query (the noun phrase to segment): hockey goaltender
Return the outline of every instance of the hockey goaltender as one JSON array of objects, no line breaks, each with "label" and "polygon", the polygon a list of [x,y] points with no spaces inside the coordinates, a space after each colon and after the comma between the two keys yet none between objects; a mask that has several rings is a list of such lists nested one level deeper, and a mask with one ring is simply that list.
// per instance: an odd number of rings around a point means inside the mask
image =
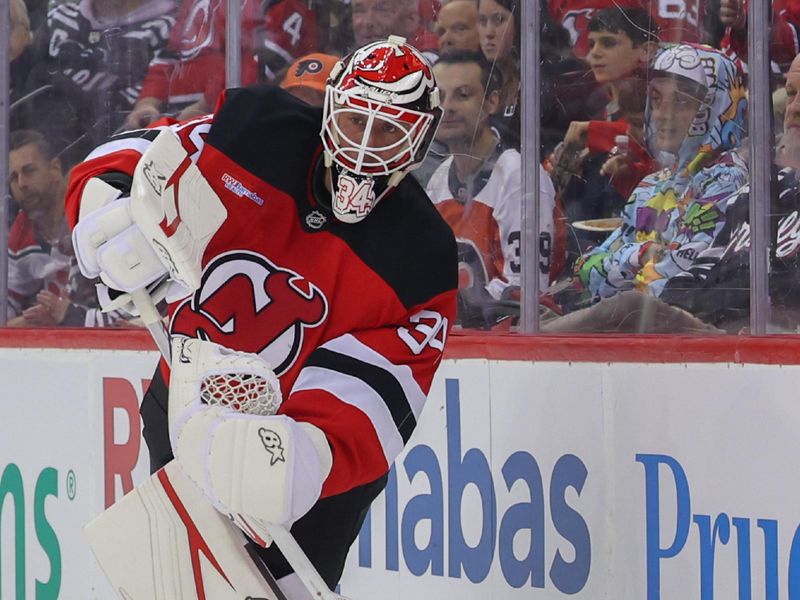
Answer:
[{"label": "hockey goaltender", "polygon": [[[453,234],[409,172],[423,160],[440,120],[439,95],[429,62],[402,38],[391,37],[362,47],[337,64],[327,84],[323,110],[312,108],[275,86],[226,90],[212,115],[120,134],[95,149],[71,174],[66,208],[82,273],[101,279],[100,293],[108,307],[137,309],[159,339],[164,358],[140,409],[154,476],[87,526],[90,543],[109,579],[125,599],[332,598],[347,555],[370,505],[386,484],[387,472],[415,428],[440,361],[455,310],[458,259]],[[167,332],[153,307],[165,297],[170,307]]]}]

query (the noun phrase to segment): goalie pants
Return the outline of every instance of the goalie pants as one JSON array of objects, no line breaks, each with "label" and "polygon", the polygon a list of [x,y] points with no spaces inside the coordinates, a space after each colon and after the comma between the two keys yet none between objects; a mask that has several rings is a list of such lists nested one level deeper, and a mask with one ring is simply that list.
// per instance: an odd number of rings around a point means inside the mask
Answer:
[{"label": "goalie pants", "polygon": [[[292,526],[291,531],[299,544],[330,588],[334,590],[341,577],[348,551],[358,534],[372,502],[386,486],[388,474],[370,483],[353,489],[345,493],[320,499],[308,512]],[[144,426],[143,435],[149,451],[151,472],[155,472],[174,458],[169,440],[167,410],[168,390],[161,373],[161,368],[157,368],[150,386],[144,397],[140,411]],[[262,561],[276,580],[292,573],[292,569],[274,544],[266,549],[253,545]]]}]

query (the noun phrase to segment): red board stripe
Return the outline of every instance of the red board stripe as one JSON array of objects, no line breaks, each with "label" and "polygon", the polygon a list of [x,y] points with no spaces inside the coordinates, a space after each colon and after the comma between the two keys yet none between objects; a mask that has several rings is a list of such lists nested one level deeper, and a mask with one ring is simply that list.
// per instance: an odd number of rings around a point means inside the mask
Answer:
[{"label": "red board stripe", "polygon": [[[525,336],[513,334],[456,333],[451,334],[445,355],[449,359],[485,358],[496,360],[574,362],[697,363],[773,364],[800,365],[800,336],[790,335],[757,337],[747,336],[724,336],[702,337],[659,335],[603,335]],[[0,348],[51,348],[76,349],[157,350],[147,331],[131,329],[26,329],[0,328]]]}]

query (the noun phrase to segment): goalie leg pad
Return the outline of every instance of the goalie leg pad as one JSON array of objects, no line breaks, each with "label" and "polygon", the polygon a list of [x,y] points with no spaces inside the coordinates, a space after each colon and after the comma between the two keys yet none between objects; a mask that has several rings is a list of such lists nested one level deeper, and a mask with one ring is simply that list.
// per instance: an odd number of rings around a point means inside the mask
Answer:
[{"label": "goalie leg pad", "polygon": [[114,588],[125,598],[155,600],[199,600],[203,598],[217,600],[241,600],[245,598],[278,600],[262,577],[245,547],[245,539],[226,517],[212,507],[174,460],[158,473],[140,485],[87,525],[85,531],[91,548]]},{"label": "goalie leg pad", "polygon": [[249,519],[288,526],[305,514],[317,501],[332,464],[332,455],[323,432],[310,424],[297,422],[286,416],[252,416],[217,407],[212,407],[193,412],[176,439],[175,456],[190,478],[195,481],[214,505],[224,513],[240,514]]}]

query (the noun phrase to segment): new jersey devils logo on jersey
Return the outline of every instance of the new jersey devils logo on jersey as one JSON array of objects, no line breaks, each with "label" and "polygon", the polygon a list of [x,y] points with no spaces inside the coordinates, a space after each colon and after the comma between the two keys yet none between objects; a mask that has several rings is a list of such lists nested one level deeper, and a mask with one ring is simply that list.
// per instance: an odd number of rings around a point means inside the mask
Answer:
[{"label": "new jersey devils logo on jersey", "polygon": [[209,340],[234,349],[258,354],[272,365],[276,374],[280,375],[288,370],[295,361],[301,348],[305,329],[316,327],[324,322],[328,313],[328,301],[319,288],[296,272],[277,266],[262,256],[251,252],[238,251],[217,257],[205,269],[200,289],[177,308],[171,321],[171,333]]}]

